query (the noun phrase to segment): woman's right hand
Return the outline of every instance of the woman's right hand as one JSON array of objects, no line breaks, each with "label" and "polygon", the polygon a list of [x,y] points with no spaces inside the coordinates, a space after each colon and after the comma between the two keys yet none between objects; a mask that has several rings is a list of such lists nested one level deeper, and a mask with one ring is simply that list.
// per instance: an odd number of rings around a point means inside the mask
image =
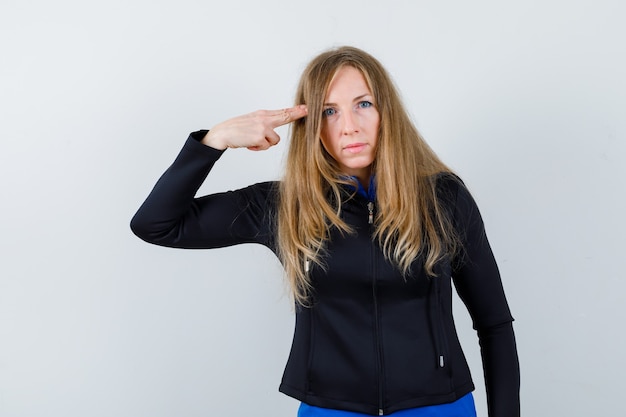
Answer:
[{"label": "woman's right hand", "polygon": [[227,120],[213,127],[205,136],[202,140],[202,143],[213,148],[221,150],[228,148],[240,148],[244,147],[251,150],[265,150],[272,146],[276,145],[280,140],[279,135],[273,130],[280,126],[290,123],[307,115],[307,110],[306,105],[300,105],[295,107],[279,110],[261,110]]}]

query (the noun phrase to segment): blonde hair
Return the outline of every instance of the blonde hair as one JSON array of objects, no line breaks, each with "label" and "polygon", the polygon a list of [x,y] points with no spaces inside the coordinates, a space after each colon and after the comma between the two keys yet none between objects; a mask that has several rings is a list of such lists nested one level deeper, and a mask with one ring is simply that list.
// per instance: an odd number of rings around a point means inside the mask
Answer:
[{"label": "blonde hair", "polygon": [[428,275],[435,276],[434,265],[456,248],[457,239],[450,220],[438,202],[435,188],[436,174],[451,171],[436,155],[414,127],[388,74],[378,60],[360,49],[349,47],[342,47],[322,53],[312,60],[302,74],[296,95],[295,104],[307,104],[308,116],[293,123],[284,176],[280,186],[280,198],[277,215],[278,249],[294,299],[299,305],[306,305],[312,288],[308,274],[309,264],[324,268],[325,247],[331,228],[336,228],[345,233],[352,233],[352,228],[341,219],[342,187],[347,181],[334,160],[324,149],[320,139],[323,107],[327,91],[334,76],[344,66],[354,67],[362,73],[374,98],[374,104],[380,115],[379,138],[372,172],[375,176],[377,210],[374,235],[387,258],[406,276],[414,260],[421,255],[425,255],[425,269]]}]

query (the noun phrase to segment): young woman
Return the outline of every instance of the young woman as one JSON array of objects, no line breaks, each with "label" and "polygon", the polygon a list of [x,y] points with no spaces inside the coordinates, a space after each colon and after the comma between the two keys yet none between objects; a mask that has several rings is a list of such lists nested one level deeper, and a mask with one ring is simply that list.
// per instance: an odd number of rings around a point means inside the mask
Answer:
[{"label": "young woman", "polygon": [[[142,239],[159,245],[188,248],[213,248],[244,243],[261,243],[274,251],[283,263],[296,305],[296,328],[280,391],[301,401],[299,416],[357,416],[361,415],[428,416],[475,416],[470,373],[458,340],[452,316],[452,281],[469,311],[480,340],[490,417],[514,417],[519,415],[519,368],[511,317],[499,274],[477,206],[461,181],[437,157],[414,128],[386,71],[376,59],[357,48],[343,47],[320,54],[305,69],[297,91],[295,107],[277,111],[260,111],[228,120],[208,130],[192,133],[172,166],[164,174],[130,223],[133,231]],[[266,149],[280,142],[274,128],[293,122],[284,178],[279,182],[258,183],[243,189],[195,198],[196,192],[225,148]]]}]

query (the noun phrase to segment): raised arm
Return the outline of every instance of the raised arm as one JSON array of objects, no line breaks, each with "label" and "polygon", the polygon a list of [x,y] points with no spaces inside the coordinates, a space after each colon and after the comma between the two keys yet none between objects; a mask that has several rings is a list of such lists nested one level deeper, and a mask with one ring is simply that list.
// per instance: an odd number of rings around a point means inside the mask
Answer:
[{"label": "raised arm", "polygon": [[306,115],[306,108],[300,106],[280,111],[260,111],[231,119],[214,127],[215,133],[200,131],[192,133],[174,162],[162,176],[131,221],[131,228],[136,235],[148,242],[165,246],[188,248],[211,248],[253,242],[271,245],[271,223],[268,216],[276,199],[276,188],[274,183],[260,183],[242,189],[195,198],[197,191],[213,166],[227,147],[245,147],[255,150],[267,149],[279,141],[275,128]]}]

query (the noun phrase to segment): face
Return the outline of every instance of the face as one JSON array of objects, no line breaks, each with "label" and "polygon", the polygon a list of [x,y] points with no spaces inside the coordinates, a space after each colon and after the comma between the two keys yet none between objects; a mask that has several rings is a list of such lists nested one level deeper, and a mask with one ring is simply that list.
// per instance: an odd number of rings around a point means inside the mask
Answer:
[{"label": "face", "polygon": [[373,101],[373,97],[362,73],[354,67],[346,66],[338,71],[330,85],[325,98],[323,113],[321,140],[324,147],[338,164],[343,173],[357,177],[362,184],[367,187],[371,173],[371,166],[374,161],[378,137],[379,125],[379,114]]}]

